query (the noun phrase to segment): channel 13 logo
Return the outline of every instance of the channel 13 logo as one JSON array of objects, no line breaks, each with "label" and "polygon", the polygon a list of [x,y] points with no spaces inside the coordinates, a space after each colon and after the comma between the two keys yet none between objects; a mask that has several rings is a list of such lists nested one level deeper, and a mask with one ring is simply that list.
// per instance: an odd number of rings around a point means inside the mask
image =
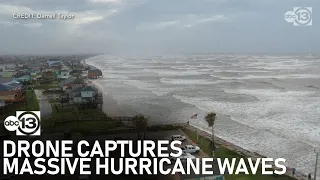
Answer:
[{"label": "channel 13 logo", "polygon": [[9,116],[5,119],[4,124],[5,128],[9,131],[16,131],[16,135],[19,136],[40,136],[41,132],[40,113],[40,111],[16,111],[16,116]]},{"label": "channel 13 logo", "polygon": [[292,23],[293,23],[294,26],[312,26],[312,7],[295,7],[294,6],[293,11],[287,11],[284,16],[284,18],[287,22]]}]

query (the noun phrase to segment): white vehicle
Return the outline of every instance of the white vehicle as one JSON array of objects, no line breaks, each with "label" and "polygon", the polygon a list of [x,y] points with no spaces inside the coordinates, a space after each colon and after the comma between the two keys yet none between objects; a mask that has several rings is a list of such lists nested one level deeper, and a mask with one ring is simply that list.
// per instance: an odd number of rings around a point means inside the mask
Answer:
[{"label": "white vehicle", "polygon": [[187,145],[181,148],[183,152],[192,154],[195,153],[199,153],[200,152],[200,148],[197,146],[189,145]]},{"label": "white vehicle", "polygon": [[172,157],[170,158],[172,161],[178,159],[182,160],[180,161],[185,161],[189,158],[193,160],[197,158],[189,153],[187,153],[183,152],[181,156],[177,157]]},{"label": "white vehicle", "polygon": [[185,141],[186,139],[186,137],[181,135],[172,135],[171,138],[172,141],[178,140],[179,141]]}]

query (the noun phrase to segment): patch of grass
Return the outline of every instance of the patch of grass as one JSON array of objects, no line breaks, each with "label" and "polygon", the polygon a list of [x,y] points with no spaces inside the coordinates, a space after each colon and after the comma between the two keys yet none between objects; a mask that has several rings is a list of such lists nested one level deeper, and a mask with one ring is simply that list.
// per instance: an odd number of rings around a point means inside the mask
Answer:
[{"label": "patch of grass", "polygon": [[53,82],[46,84],[36,84],[34,85],[34,89],[43,89],[58,88],[59,86],[59,85],[57,81],[53,81]]},{"label": "patch of grass", "polygon": [[[291,177],[286,175],[262,175],[261,172],[261,166],[260,166],[257,172],[257,174],[253,175],[252,174],[248,175],[244,174],[232,175],[226,175],[225,178],[227,180],[278,180],[293,180],[295,179]],[[197,135],[196,131],[190,130],[185,128],[181,128],[189,137],[192,141],[196,142],[201,149],[203,151],[208,154],[211,154],[211,146],[210,148],[211,141],[207,138],[199,135],[199,139],[197,141]],[[215,156],[218,158],[228,158],[231,163],[231,158],[235,158],[237,159],[236,164],[238,164],[240,158],[245,158],[236,152],[229,149],[228,149],[222,145],[221,144],[217,150],[216,149]],[[246,167],[249,167],[248,163]]]},{"label": "patch of grass", "polygon": [[51,121],[55,123],[54,126],[54,132],[63,132],[67,131],[78,132],[103,131],[107,131],[111,130],[115,128],[124,127],[123,123],[120,121],[114,121],[109,119],[105,113],[98,109],[79,109],[77,114],[75,111],[76,106],[72,106],[68,105],[69,106],[55,108],[53,106],[52,112]]},{"label": "patch of grass", "polygon": [[39,103],[36,96],[35,92],[31,90],[28,90],[26,94],[26,98],[27,102],[26,106],[28,111],[39,111],[40,109]]},{"label": "patch of grass", "polygon": [[[107,118],[107,117],[105,113],[98,109],[78,109],[78,113],[77,115],[75,111],[75,109],[78,107],[67,105],[69,106],[64,106],[63,108],[59,106],[57,108],[53,107],[52,112],[52,117],[58,121],[63,121],[83,119],[97,120],[101,120],[102,117],[103,119]],[[78,115],[78,118],[77,116]]]},{"label": "patch of grass", "polygon": [[53,126],[54,122],[52,118],[50,117],[45,118],[41,119],[41,127],[44,131],[45,132],[50,132]]},{"label": "patch of grass", "polygon": [[111,129],[118,128],[116,127],[122,126],[122,122],[121,125],[119,122],[107,120],[105,121],[85,121],[71,122],[61,123],[57,123],[54,129],[55,131],[60,132],[68,131],[68,130],[73,132],[84,131],[107,131]]}]

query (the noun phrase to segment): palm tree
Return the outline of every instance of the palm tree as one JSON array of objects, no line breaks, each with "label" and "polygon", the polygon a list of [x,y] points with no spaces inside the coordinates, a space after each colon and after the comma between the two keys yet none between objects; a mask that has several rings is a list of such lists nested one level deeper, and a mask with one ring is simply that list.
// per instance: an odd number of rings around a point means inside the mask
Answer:
[{"label": "palm tree", "polygon": [[145,137],[146,130],[147,124],[147,118],[146,118],[141,114],[136,115],[133,119],[133,122],[138,134],[138,139],[140,139],[140,132],[143,131],[144,131],[144,139]]},{"label": "palm tree", "polygon": [[216,149],[214,139],[214,126],[216,118],[216,113],[210,112],[212,113],[208,113],[205,117],[206,122],[207,120],[208,126],[209,127],[213,128],[212,129],[212,145],[211,143],[212,154],[214,157],[214,153]]}]

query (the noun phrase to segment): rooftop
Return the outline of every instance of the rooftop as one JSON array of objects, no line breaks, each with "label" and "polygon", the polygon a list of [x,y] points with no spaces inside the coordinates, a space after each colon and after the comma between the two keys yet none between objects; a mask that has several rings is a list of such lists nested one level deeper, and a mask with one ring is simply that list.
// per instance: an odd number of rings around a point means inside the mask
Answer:
[{"label": "rooftop", "polygon": [[14,78],[12,77],[0,77],[0,83],[6,83],[14,80]]},{"label": "rooftop", "polygon": [[81,84],[85,83],[84,79],[78,78],[76,79],[71,83],[76,84]]},{"label": "rooftop", "polygon": [[9,85],[0,84],[0,92],[3,91],[7,91],[11,90],[11,87],[7,86]]},{"label": "rooftop", "polygon": [[13,95],[17,93],[16,91],[0,91],[0,96],[2,96]]},{"label": "rooftop", "polygon": [[22,76],[15,79],[30,79],[30,75],[24,75]]},{"label": "rooftop", "polygon": [[78,87],[72,90],[71,92],[75,92],[88,91],[96,91],[98,90],[94,87],[90,86],[87,86],[83,87]]}]

